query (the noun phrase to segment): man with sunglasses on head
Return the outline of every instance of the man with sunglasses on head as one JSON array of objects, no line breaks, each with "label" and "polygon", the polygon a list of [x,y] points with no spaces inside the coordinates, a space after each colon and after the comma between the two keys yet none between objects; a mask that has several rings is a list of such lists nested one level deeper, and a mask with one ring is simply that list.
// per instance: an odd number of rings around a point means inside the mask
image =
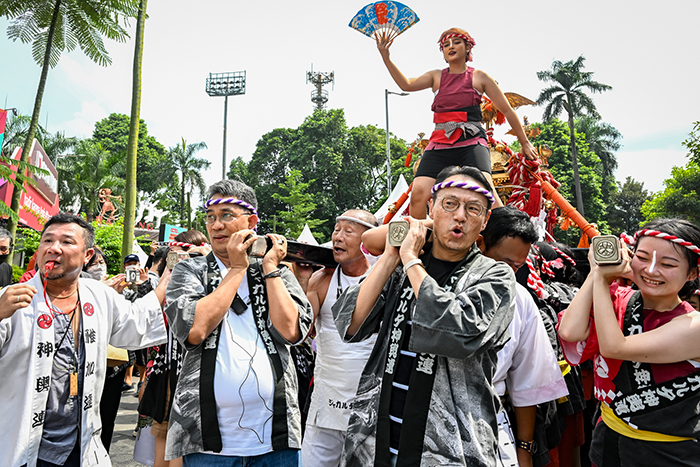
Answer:
[{"label": "man with sunglasses on head", "polygon": [[333,307],[338,331],[349,342],[361,341],[378,332],[377,342],[362,375],[353,404],[341,466],[409,466],[445,465],[494,466],[496,461],[497,441],[496,414],[501,404],[491,381],[497,364],[497,352],[508,341],[508,326],[512,318],[516,279],[510,267],[482,255],[474,242],[488,221],[494,198],[487,181],[477,168],[452,166],[440,171],[429,204],[433,228],[430,242],[426,242],[426,223],[408,217],[409,230],[399,249],[386,242],[384,253],[363,282],[348,288]]},{"label": "man with sunglasses on head", "polygon": [[249,257],[246,250],[254,244],[257,221],[257,200],[253,189],[239,181],[223,180],[210,187],[205,205],[207,231],[212,249],[210,255],[186,259],[174,266],[171,284],[167,291],[167,314],[174,336],[187,348],[170,415],[165,458],[172,459],[183,456],[183,466],[235,465],[259,462],[263,465],[299,466],[301,439],[301,420],[297,397],[298,387],[295,367],[289,351],[291,345],[298,343],[309,330],[312,313],[308,300],[291,271],[280,263],[286,255],[286,241],[282,235],[268,234],[269,251],[261,258]]}]

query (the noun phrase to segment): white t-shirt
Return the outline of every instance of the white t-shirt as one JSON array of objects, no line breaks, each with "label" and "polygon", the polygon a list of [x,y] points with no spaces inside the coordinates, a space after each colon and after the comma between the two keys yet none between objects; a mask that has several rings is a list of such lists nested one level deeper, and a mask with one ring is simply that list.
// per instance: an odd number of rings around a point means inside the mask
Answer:
[{"label": "white t-shirt", "polygon": [[[222,325],[217,355],[214,382],[214,389],[217,406],[217,414],[222,441],[222,451],[218,454],[230,456],[253,456],[260,455],[273,451],[271,442],[273,407],[274,381],[272,368],[266,351],[255,324],[250,302],[247,275],[239,286],[238,293],[248,307],[242,315],[236,315],[230,308]],[[222,277],[226,275],[228,271],[217,257]]]}]

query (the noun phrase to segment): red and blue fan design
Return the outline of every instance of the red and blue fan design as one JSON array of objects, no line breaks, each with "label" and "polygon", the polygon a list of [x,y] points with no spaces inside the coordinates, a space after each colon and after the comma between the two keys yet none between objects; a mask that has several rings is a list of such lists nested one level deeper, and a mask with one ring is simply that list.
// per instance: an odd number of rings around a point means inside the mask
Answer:
[{"label": "red and blue fan design", "polygon": [[351,28],[355,29],[369,37],[377,36],[381,37],[385,37],[392,40],[419,21],[417,14],[409,7],[401,3],[393,1],[381,1],[366,5],[354,16],[349,25]]}]

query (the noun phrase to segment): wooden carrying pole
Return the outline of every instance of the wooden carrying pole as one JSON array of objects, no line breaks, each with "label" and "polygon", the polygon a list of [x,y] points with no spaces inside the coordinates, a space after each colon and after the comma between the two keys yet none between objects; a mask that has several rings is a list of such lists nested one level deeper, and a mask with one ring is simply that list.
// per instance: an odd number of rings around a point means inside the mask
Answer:
[{"label": "wooden carrying pole", "polygon": [[393,202],[393,207],[394,211],[392,213],[392,206],[390,206],[388,211],[383,220],[383,224],[387,224],[393,218],[397,211],[403,204],[408,198],[408,196],[412,189],[413,181],[408,188],[406,192],[402,193],[398,200],[394,204]]},{"label": "wooden carrying pole", "polygon": [[587,221],[549,182],[541,178],[538,174],[533,172],[533,175],[540,181],[543,191],[558,205],[561,210],[562,215],[566,216],[570,219],[590,238],[600,235],[599,231]]}]

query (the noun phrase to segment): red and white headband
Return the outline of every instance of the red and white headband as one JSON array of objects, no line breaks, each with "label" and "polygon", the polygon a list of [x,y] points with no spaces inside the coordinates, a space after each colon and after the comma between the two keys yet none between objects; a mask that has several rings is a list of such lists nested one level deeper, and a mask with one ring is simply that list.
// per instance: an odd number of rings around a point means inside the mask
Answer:
[{"label": "red and white headband", "polygon": [[[635,233],[634,237],[631,237],[623,232],[620,237],[623,241],[629,245],[635,245],[639,239],[639,237],[648,236],[663,239],[685,247],[694,253],[700,255],[700,248],[692,243],[673,235],[660,231],[649,229],[643,229]],[[700,267],[700,257],[698,260],[698,264]]]},{"label": "red and white headband", "polygon": [[203,243],[200,245],[195,245],[190,243],[173,241],[168,244],[169,247],[173,247],[175,246],[185,248],[191,248],[199,246],[208,246],[208,244],[207,243]]},{"label": "red and white headband", "polygon": [[454,38],[460,38],[464,40],[468,44],[472,47],[476,46],[475,40],[471,37],[464,34],[458,33],[451,33],[444,36],[438,41],[440,50],[443,51],[443,43],[447,40]]}]

